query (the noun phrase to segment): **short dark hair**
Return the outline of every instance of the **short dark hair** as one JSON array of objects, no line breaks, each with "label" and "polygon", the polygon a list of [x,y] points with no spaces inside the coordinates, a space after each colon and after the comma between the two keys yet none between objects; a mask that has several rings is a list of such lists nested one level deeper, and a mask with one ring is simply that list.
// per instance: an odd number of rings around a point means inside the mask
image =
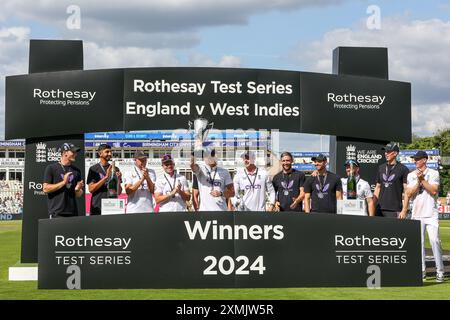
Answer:
[{"label": "short dark hair", "polygon": [[97,149],[98,152],[100,152],[107,149],[112,149],[112,147],[110,145],[106,144],[100,144]]},{"label": "short dark hair", "polygon": [[280,159],[281,159],[286,156],[289,156],[291,159],[292,160],[294,159],[292,154],[290,152],[286,151],[281,154]]}]

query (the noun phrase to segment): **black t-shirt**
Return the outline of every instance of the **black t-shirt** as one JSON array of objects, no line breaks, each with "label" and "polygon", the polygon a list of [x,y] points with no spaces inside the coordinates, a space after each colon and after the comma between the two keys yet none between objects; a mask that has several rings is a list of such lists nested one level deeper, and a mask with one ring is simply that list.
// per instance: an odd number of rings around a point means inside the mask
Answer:
[{"label": "black t-shirt", "polygon": [[407,176],[409,172],[408,168],[402,164],[398,162],[395,166],[388,165],[386,163],[379,166],[376,183],[381,185],[380,193],[379,197],[378,202],[382,211],[394,211],[398,212],[402,210],[402,194],[404,190],[403,185],[407,183]]},{"label": "black t-shirt", "polygon": [[275,175],[272,181],[275,191],[277,194],[277,199],[280,203],[280,211],[302,211],[302,203],[299,203],[297,207],[293,209],[290,208],[290,206],[293,202],[293,200],[299,196],[300,192],[299,188],[304,186],[305,180],[305,173],[293,169],[291,173],[286,174],[282,171]]},{"label": "black t-shirt", "polygon": [[198,180],[196,175],[193,175],[193,178],[192,189],[196,189],[196,190],[200,189],[198,187]]},{"label": "black t-shirt", "polygon": [[67,185],[54,192],[47,194],[48,200],[48,211],[50,216],[78,216],[78,211],[75,192],[75,187],[78,182],[81,181],[81,171],[73,165],[63,166],[59,163],[54,163],[47,166],[44,173],[44,183],[55,184],[63,181],[64,175],[68,172],[72,172]]},{"label": "black t-shirt", "polygon": [[[107,197],[107,180],[101,187],[94,192],[93,191],[91,200],[90,209],[90,215],[101,215],[101,200]],[[102,167],[100,163],[97,163],[89,168],[87,180],[87,184],[96,183],[105,177],[107,170],[111,164],[108,163],[107,165]]]},{"label": "black t-shirt", "polygon": [[337,204],[336,191],[342,191],[342,183],[339,177],[335,174],[331,172],[327,171],[326,176],[315,176],[317,177],[310,176],[306,181],[304,187],[305,193],[311,193],[311,212],[330,213],[336,213],[337,209]]}]

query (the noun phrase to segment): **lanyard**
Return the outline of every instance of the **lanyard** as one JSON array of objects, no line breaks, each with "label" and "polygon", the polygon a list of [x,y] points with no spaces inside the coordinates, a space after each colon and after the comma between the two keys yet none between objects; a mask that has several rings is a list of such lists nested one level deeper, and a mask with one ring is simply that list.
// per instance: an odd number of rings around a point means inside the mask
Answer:
[{"label": "lanyard", "polygon": [[61,162],[59,162],[59,163],[62,168],[64,172],[65,175],[67,172],[67,171],[64,165],[63,166]]},{"label": "lanyard", "polygon": [[[291,174],[296,170],[294,169],[288,174],[286,176],[284,172],[282,173],[284,182],[285,182],[286,187],[286,189],[289,184],[290,180],[289,178]],[[285,179],[285,175],[287,178],[288,179]]]},{"label": "lanyard", "polygon": [[136,168],[135,166],[134,169],[140,181],[141,177],[137,169]]},{"label": "lanyard", "polygon": [[[105,168],[100,164],[102,163],[99,163],[100,168],[101,168],[105,175],[106,177],[106,172]],[[110,164],[108,164],[107,168],[109,168]]]},{"label": "lanyard", "polygon": [[[59,163],[62,168],[64,172],[64,175],[67,174],[67,171],[64,165],[60,162]],[[70,178],[69,181],[66,185],[66,188],[70,188],[72,184],[71,183],[72,180]],[[70,168],[70,165],[69,166]],[[70,173],[70,170],[69,171]],[[63,178],[64,180],[64,177]]]},{"label": "lanyard", "polygon": [[[106,170],[104,168],[101,164],[102,163],[99,163],[99,167],[101,168],[105,175],[106,177],[107,175]],[[103,184],[106,185],[109,183],[110,179],[110,177],[108,177],[107,181]],[[108,163],[108,169],[109,167],[110,163],[109,165]]]},{"label": "lanyard", "polygon": [[[101,164],[100,162],[99,165],[102,170],[105,174],[106,176],[106,171],[102,165]],[[109,167],[109,163],[108,166],[106,167]]]},{"label": "lanyard", "polygon": [[319,183],[320,192],[323,192],[323,189],[326,182],[327,177],[327,173],[325,173],[323,183],[321,183],[320,176],[319,174],[317,177],[317,179]]},{"label": "lanyard", "polygon": [[389,166],[386,162],[386,169],[385,167],[386,176],[389,177],[391,172],[393,171],[396,165],[397,164],[393,165],[393,166],[389,171],[388,168]]},{"label": "lanyard", "polygon": [[258,168],[256,168],[256,171],[254,175],[253,184],[246,170],[244,168],[244,171],[252,189],[253,190],[254,190],[257,177],[258,172]]},{"label": "lanyard", "polygon": [[207,170],[210,182],[212,188],[214,188],[215,177],[217,173],[217,167],[214,171],[214,175],[211,179],[211,171],[208,170],[208,168],[206,168]]},{"label": "lanyard", "polygon": [[[141,177],[141,176],[136,168],[136,167],[135,165],[134,169],[140,181]],[[143,189],[144,189],[145,185],[146,187],[147,181],[145,181],[147,180],[143,181],[140,188]]]},{"label": "lanyard", "polygon": [[171,191],[173,191],[176,185],[176,175],[174,172],[174,182],[173,187],[171,184],[165,173],[164,176],[171,189]]}]

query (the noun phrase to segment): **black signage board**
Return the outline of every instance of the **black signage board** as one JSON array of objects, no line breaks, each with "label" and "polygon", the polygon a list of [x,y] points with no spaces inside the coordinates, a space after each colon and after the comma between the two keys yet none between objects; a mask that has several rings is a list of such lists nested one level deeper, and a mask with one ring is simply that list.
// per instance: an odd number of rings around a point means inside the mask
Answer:
[{"label": "black signage board", "polygon": [[123,71],[119,69],[112,69],[108,70],[64,71],[55,72],[37,73],[28,75],[10,76],[6,78],[5,135],[7,139],[80,134],[87,132],[106,131],[118,131],[123,129],[123,118],[120,111],[122,107],[123,95]]},{"label": "black signage board", "polygon": [[52,72],[56,71],[79,70],[83,70],[83,42],[80,40],[66,40],[30,39],[29,58],[29,73]]},{"label": "black signage board", "polygon": [[46,135],[78,134],[84,132],[188,128],[188,122],[200,117],[214,123],[214,129],[278,129],[285,132],[296,132],[326,134],[381,140],[411,141],[411,95],[409,83],[363,77],[274,70],[211,68],[143,68],[139,69],[122,69],[52,72],[6,77],[6,139],[42,136],[44,131]]},{"label": "black signage board", "polygon": [[335,48],[333,51],[333,63],[332,68],[333,74],[345,75],[350,75],[388,79],[389,70],[388,65],[388,49],[384,47],[340,47]]},{"label": "black signage board", "polygon": [[368,182],[373,192],[375,187],[375,183],[379,165],[385,162],[384,152],[381,148],[386,145],[387,141],[381,141],[340,137],[331,137],[330,144],[330,170],[342,177],[347,177],[345,167],[346,160],[357,160],[360,166],[360,175],[362,179]]},{"label": "black signage board", "polygon": [[[38,223],[39,219],[45,219],[49,217],[48,212],[48,207],[47,196],[43,191],[43,182],[45,169],[48,165],[59,161],[61,153],[60,149],[63,143],[72,143],[82,149],[78,153],[74,165],[80,169],[82,177],[85,177],[84,147],[84,135],[67,136],[47,137],[35,139],[26,139],[24,190],[24,204],[22,228],[21,259],[21,263],[33,263],[37,262],[38,256]],[[85,215],[85,202],[83,197],[77,199],[78,215]]]},{"label": "black signage board", "polygon": [[[248,129],[264,129],[281,128],[285,131],[292,132],[300,132],[300,117],[299,72],[268,70],[212,68],[143,68],[141,69],[126,69],[124,77],[125,86],[124,107],[124,130],[149,129],[188,128],[188,122],[200,117],[205,118],[214,123],[214,128],[221,129],[237,128]],[[139,109],[137,105],[146,106],[146,111]]]},{"label": "black signage board", "polygon": [[420,226],[418,221],[321,214],[310,215],[290,213],[269,214],[265,213],[243,213],[216,212],[199,214],[173,213],[78,217],[63,219],[39,220],[39,266],[38,287],[42,289],[56,289],[79,288],[83,289],[140,288],[236,288],[269,287],[323,287],[348,286],[365,287],[371,283],[371,277],[378,277],[380,286],[421,286]]},{"label": "black signage board", "polygon": [[[330,169],[342,177],[346,177],[344,164],[346,160],[357,160],[360,167],[360,174],[361,178],[369,182],[372,190],[374,190],[376,177],[379,165],[384,162],[384,152],[380,149],[390,141],[377,140],[371,136],[364,139],[355,138],[354,136],[347,137],[340,135],[330,137]],[[338,47],[333,50],[333,73],[340,75],[349,75],[388,79],[388,52],[387,48],[370,47]],[[377,124],[381,130],[393,130],[389,125],[385,125],[385,120]],[[404,126],[403,128],[401,122],[399,129],[410,135],[412,131]],[[412,115],[405,110],[403,117],[407,114]]]},{"label": "black signage board", "polygon": [[302,110],[302,132],[309,132],[339,136],[380,140],[411,141],[411,87],[409,83],[366,77],[339,75],[332,75],[302,72],[300,89]]}]

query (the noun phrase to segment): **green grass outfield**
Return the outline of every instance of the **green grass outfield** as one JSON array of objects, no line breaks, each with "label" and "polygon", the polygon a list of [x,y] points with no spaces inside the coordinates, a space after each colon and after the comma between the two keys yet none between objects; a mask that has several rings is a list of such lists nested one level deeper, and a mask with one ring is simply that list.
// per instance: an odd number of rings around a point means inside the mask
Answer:
[{"label": "green grass outfield", "polygon": [[[37,290],[37,282],[8,282],[8,267],[18,264],[20,253],[21,221],[7,222],[3,220],[0,224],[0,300],[11,299],[80,299],[84,300],[107,299],[155,299],[159,300],[166,299],[176,300],[189,299],[219,299],[223,300],[236,299],[346,299],[446,299],[450,299],[450,280],[446,279],[446,283],[438,284],[431,278],[425,282],[423,287],[397,287],[376,289],[358,288],[290,288],[282,289],[278,288],[262,289],[165,289],[127,290]],[[450,250],[450,221],[442,221],[440,231],[444,250]]]}]

